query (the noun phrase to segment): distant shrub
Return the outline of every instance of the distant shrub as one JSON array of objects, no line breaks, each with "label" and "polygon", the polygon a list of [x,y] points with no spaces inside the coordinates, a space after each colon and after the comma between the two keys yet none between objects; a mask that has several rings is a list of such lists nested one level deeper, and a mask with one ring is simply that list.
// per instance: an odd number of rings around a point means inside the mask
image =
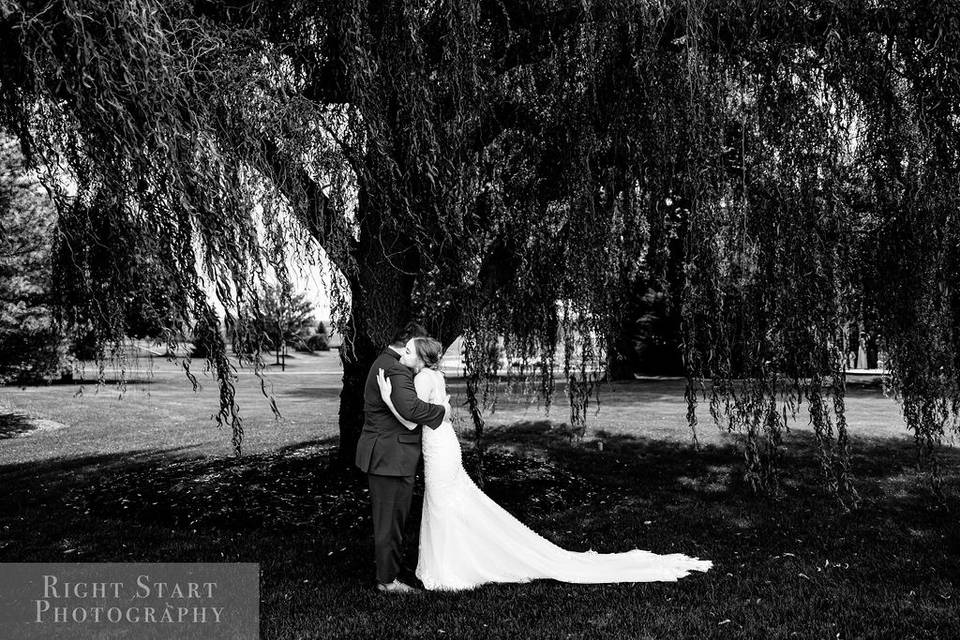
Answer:
[{"label": "distant shrub", "polygon": [[330,351],[329,342],[329,337],[324,333],[318,333],[309,337],[305,342],[308,351]]}]

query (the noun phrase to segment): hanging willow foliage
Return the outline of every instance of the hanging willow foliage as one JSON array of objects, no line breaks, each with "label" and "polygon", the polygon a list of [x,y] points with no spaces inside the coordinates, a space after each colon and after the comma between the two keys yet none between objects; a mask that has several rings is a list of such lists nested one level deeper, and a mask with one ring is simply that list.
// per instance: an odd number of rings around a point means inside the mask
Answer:
[{"label": "hanging willow foliage", "polygon": [[362,419],[362,383],[370,362],[398,323],[419,318],[447,343],[463,334],[474,418],[496,397],[494,343],[501,341],[521,380],[549,405],[561,371],[574,427],[582,428],[631,286],[664,276],[673,234],[683,233],[682,313],[690,424],[702,399],[720,427],[743,432],[747,477],[756,489],[776,491],[783,432],[803,408],[812,423],[826,486],[846,505],[856,504],[844,410],[846,337],[850,326],[870,326],[879,333],[908,428],[916,435],[921,464],[936,471],[935,450],[958,407],[957,186],[960,9],[954,3],[907,1],[551,0],[437,0],[228,2],[175,0],[0,0],[0,116],[52,179],[67,174],[78,189],[60,195],[64,322],[92,325],[105,341],[122,337],[124,291],[136,286],[138,258],[148,254],[171,291],[162,311],[171,340],[187,329],[207,338],[209,358],[221,387],[221,424],[230,423],[238,452],[243,434],[219,327],[238,327],[259,298],[267,274],[285,282],[288,252],[302,251],[328,264],[337,325],[346,335],[340,426],[346,461]]}]

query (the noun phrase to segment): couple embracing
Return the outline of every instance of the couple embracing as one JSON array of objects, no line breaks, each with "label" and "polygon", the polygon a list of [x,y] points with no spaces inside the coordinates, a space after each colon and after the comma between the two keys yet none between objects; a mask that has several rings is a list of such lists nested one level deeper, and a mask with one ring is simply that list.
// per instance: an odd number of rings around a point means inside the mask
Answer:
[{"label": "couple embracing", "polygon": [[642,549],[607,554],[567,551],[538,535],[489,498],[474,484],[462,465],[460,445],[450,420],[451,410],[443,375],[439,369],[443,345],[428,336],[421,326],[411,323],[398,333],[373,364],[367,378],[364,393],[365,420],[357,448],[356,465],[367,474],[373,516],[377,588],[385,592],[408,593],[418,590],[398,580],[404,527],[411,505],[415,474],[422,451],[425,488],[420,533],[418,562],[415,574],[427,590],[462,590],[493,582],[526,582],[540,578],[575,583],[674,581],[692,571],[707,571],[713,563],[680,554],[659,555]]}]

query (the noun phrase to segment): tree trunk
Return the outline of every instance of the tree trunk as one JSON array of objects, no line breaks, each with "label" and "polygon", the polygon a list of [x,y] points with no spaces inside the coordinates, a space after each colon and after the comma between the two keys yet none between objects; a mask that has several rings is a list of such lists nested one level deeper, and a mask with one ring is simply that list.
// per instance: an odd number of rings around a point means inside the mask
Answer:
[{"label": "tree trunk", "polygon": [[378,347],[364,331],[356,331],[354,327],[363,326],[363,319],[354,312],[351,316],[348,332],[354,333],[349,349],[344,341],[340,349],[340,355],[343,371],[343,384],[340,396],[339,421],[340,449],[340,459],[345,467],[351,467],[355,461],[357,441],[364,421],[363,398],[364,385],[369,369],[379,352]]},{"label": "tree trunk", "polygon": [[363,404],[364,385],[371,365],[377,356],[389,343],[395,331],[413,318],[412,295],[418,268],[418,253],[408,239],[392,233],[380,225],[383,214],[379,208],[371,204],[368,194],[361,188],[358,199],[358,217],[361,221],[361,231],[356,250],[357,273],[348,278],[351,294],[351,313],[340,354],[343,371],[343,386],[340,396],[339,425],[341,462],[348,467],[354,464],[357,442],[364,421]]},{"label": "tree trunk", "polygon": [[[350,321],[339,353],[343,370],[343,384],[340,396],[339,420],[340,456],[342,463],[347,466],[353,466],[356,453],[356,446],[364,420],[363,405],[364,386],[372,363],[387,345],[393,332],[411,319],[418,319],[431,332],[435,331],[434,326],[444,320],[433,318],[416,318],[411,299],[413,280],[410,276],[395,273],[391,274],[382,273],[377,276],[380,287],[374,295],[381,299],[385,297],[389,299],[389,304],[370,304],[359,284],[355,287],[351,282],[352,300]],[[440,337],[445,347],[453,340],[441,333]],[[386,285],[382,280],[392,275],[395,286]],[[391,327],[385,331],[376,327]],[[405,292],[403,295],[391,292]],[[442,340],[446,336],[450,342]],[[445,326],[452,327],[448,321]]]}]

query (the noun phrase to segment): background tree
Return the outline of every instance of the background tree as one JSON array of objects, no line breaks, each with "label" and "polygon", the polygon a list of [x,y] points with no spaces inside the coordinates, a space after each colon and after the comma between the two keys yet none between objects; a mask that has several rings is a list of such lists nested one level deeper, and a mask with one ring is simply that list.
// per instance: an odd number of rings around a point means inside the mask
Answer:
[{"label": "background tree", "polygon": [[43,188],[25,165],[16,140],[0,132],[0,382],[35,382],[71,374],[71,368],[64,339],[54,321],[50,302],[51,280],[51,249],[55,212]]},{"label": "background tree", "polygon": [[313,334],[308,336],[304,344],[304,348],[308,351],[330,351],[330,336],[328,333],[326,324],[321,320],[319,320]]},{"label": "background tree", "polygon": [[266,339],[266,345],[275,352],[276,364],[280,364],[285,370],[285,360],[288,346],[304,344],[307,337],[308,326],[313,324],[313,306],[303,293],[293,294],[289,282],[273,287],[269,287],[261,303],[261,307],[254,323],[256,328]]},{"label": "background tree", "polygon": [[139,269],[139,279],[128,292],[125,321],[126,335],[133,338],[157,340],[163,338],[165,328],[170,326],[173,305],[168,295],[170,287],[166,274],[156,266],[156,257],[151,255],[139,255],[137,262]]},{"label": "background tree", "polygon": [[614,326],[608,350],[607,375],[613,380],[633,379],[635,374],[676,376],[684,374],[682,320],[680,312],[683,288],[684,240],[686,236],[686,221],[689,214],[689,204],[675,197],[667,197],[661,205],[665,211],[664,224],[660,232],[664,234],[663,241],[650,241],[643,268],[637,271],[634,281],[625,288],[619,319]]},{"label": "background tree", "polygon": [[[109,341],[105,334],[117,339],[120,334],[126,337],[162,342],[174,336],[180,340],[185,329],[184,323],[176,321],[169,276],[157,264],[156,256],[150,253],[157,250],[152,238],[138,236],[138,230],[125,219],[107,216],[103,219],[109,225],[96,229],[90,216],[61,224],[61,231],[70,236],[57,244],[59,260],[69,262],[79,260],[83,270],[59,268],[58,273],[74,276],[57,287],[59,298],[70,301],[75,316],[67,326],[72,326],[70,352],[80,360],[95,360],[110,355],[105,350]],[[98,306],[98,301],[89,297],[99,286],[91,282],[101,270],[112,268],[114,281],[108,284],[116,298],[112,308],[123,315],[105,328],[92,319],[107,314],[106,308]]]}]

